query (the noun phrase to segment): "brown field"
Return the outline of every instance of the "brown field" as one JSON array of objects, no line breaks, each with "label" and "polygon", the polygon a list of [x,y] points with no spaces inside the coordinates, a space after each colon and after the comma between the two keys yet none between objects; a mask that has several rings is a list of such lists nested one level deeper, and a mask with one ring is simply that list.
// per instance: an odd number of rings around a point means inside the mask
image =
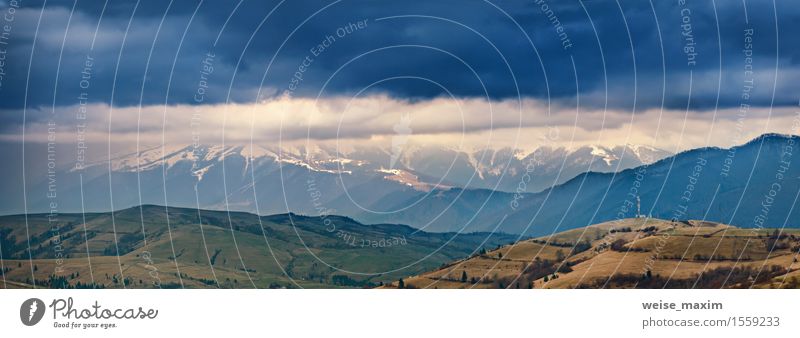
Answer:
[{"label": "brown field", "polygon": [[[446,265],[437,270],[406,278],[402,281],[406,288],[798,288],[800,283],[800,265],[797,260],[800,249],[800,229],[742,229],[722,224],[696,221],[672,222],[655,219],[636,218],[604,223],[511,244]],[[384,287],[398,287],[398,281]]]}]

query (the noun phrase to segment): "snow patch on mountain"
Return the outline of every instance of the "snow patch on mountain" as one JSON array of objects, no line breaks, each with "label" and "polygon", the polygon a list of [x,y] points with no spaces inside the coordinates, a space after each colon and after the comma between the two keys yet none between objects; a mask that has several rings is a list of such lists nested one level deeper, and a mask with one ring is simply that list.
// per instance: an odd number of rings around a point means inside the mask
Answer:
[{"label": "snow patch on mountain", "polygon": [[668,151],[642,145],[624,145],[611,148],[597,145],[583,146],[575,149],[542,147],[530,153],[510,148],[469,151],[454,148],[413,145],[408,145],[395,167],[396,171],[388,171],[390,151],[377,147],[365,147],[349,149],[347,153],[334,149],[317,146],[296,146],[281,148],[249,144],[245,145],[205,145],[177,147],[152,147],[139,152],[115,157],[109,162],[94,163],[95,166],[109,166],[114,172],[142,172],[157,169],[169,170],[185,161],[188,169],[187,173],[201,180],[212,168],[235,158],[244,159],[246,172],[272,166],[273,170],[285,165],[296,166],[312,172],[325,174],[362,176],[366,180],[377,174],[391,181],[422,190],[455,187],[492,189],[504,191],[514,191],[519,187],[520,175],[530,170],[530,163],[537,163],[532,174],[538,178],[525,187],[532,192],[559,184],[585,171],[611,172],[651,163],[671,155]]}]

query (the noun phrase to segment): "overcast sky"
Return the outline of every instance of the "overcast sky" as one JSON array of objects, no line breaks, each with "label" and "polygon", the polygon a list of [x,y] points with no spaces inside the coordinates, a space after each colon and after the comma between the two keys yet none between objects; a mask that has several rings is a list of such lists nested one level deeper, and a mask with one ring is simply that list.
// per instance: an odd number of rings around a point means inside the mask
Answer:
[{"label": "overcast sky", "polygon": [[[278,142],[375,142],[383,145],[405,115],[416,141],[464,145],[468,148],[511,146],[528,150],[542,143],[542,135],[556,127],[559,145],[641,143],[676,150],[708,145],[728,146],[765,132],[799,133],[791,128],[797,116],[800,9],[792,0],[698,1],[537,1],[406,0],[402,1],[46,1],[26,1],[17,9],[14,2],[0,0],[2,14],[13,13],[13,21],[3,22],[12,28],[0,51],[5,54],[0,91],[0,142],[20,142],[24,129],[27,142],[45,142],[49,124],[57,130],[60,142],[75,142],[79,124],[85,122],[88,142],[111,142],[120,149],[141,142],[189,143],[197,135],[203,143]],[[75,117],[80,109],[86,109],[86,121]],[[740,114],[741,104],[752,106]]]}]

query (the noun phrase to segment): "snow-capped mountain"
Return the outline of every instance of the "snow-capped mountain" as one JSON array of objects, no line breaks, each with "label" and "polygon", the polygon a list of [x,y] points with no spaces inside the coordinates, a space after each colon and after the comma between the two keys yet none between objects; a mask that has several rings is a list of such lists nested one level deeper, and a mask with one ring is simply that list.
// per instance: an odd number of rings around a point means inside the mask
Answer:
[{"label": "snow-capped mountain", "polygon": [[[453,187],[489,189],[517,193],[526,174],[524,192],[536,192],[564,182],[583,172],[613,172],[651,163],[671,155],[666,151],[651,147],[638,145],[618,146],[611,148],[600,146],[586,146],[573,149],[543,147],[526,154],[519,150],[510,149],[486,150],[469,152],[438,147],[407,147],[399,156],[388,149],[365,147],[342,151],[318,147],[312,148],[273,148],[256,145],[213,146],[202,145],[179,147],[154,147],[111,159],[110,167],[113,172],[144,172],[158,168],[169,171],[178,164],[191,165],[191,174],[201,180],[212,167],[219,166],[232,157],[242,160],[246,169],[265,169],[275,165],[299,167],[314,173],[373,177],[377,175],[387,180],[413,187],[419,190],[444,189]],[[110,163],[100,162],[93,165],[108,167]]]},{"label": "snow-capped mountain", "polygon": [[[407,146],[398,154],[397,148],[359,147],[345,150],[323,147],[275,147],[255,145],[217,145],[157,146],[113,157],[109,160],[92,163],[79,172],[73,169],[56,172],[60,212],[107,211],[143,204],[152,204],[256,212],[262,214],[280,213],[289,211],[308,214],[329,213],[355,217],[394,212],[397,205],[414,204],[421,194],[436,194],[453,189],[488,189],[493,191],[518,193],[536,192],[561,183],[589,170],[603,172],[623,170],[667,156],[668,152],[641,146],[563,148],[541,148],[529,153],[511,149],[463,151],[438,147]],[[47,198],[48,181],[43,177],[28,184],[28,212],[45,212],[50,202]],[[8,197],[0,209],[2,213],[22,213],[24,209],[21,199]],[[643,155],[645,151],[652,152],[657,156]]]}]

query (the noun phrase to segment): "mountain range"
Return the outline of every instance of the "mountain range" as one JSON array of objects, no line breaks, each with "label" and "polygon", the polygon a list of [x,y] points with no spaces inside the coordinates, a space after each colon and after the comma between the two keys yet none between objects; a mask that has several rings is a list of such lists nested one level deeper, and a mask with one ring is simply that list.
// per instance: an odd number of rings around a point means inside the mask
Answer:
[{"label": "mountain range", "polygon": [[[166,148],[159,147],[88,166],[82,171],[64,170],[57,172],[60,212],[116,210],[142,204],[151,204],[251,212],[262,215],[290,212],[315,216],[335,214],[347,216],[364,223],[406,224],[427,231],[501,231],[514,234],[541,235],[616,219],[647,215],[664,219],[692,219],[709,220],[741,227],[798,226],[792,207],[799,189],[800,167],[792,157],[792,148],[800,139],[796,136],[765,134],[745,144],[726,149],[714,147],[695,149],[672,155],[665,151],[643,146],[560,148],[541,148],[529,154],[514,150],[468,152],[432,147],[409,147],[392,161],[392,150],[365,147],[344,152],[320,148],[274,149],[257,146],[209,146]],[[46,212],[48,204],[46,180],[28,186],[28,212]],[[23,209],[21,197],[15,194],[3,194],[1,213],[20,213]]]},{"label": "mountain range", "polygon": [[[132,153],[112,157],[110,161],[90,163],[79,171],[69,168],[58,170],[50,177],[30,177],[27,186],[27,212],[47,212],[51,201],[47,196],[51,185],[55,185],[59,196],[67,196],[57,201],[61,212],[101,211],[116,210],[147,203],[175,206],[238,210],[266,214],[287,212],[314,213],[323,205],[337,214],[355,216],[373,210],[380,212],[392,211],[372,209],[371,205],[380,200],[410,198],[420,193],[454,188],[469,189],[487,189],[506,192],[535,192],[563,183],[581,173],[589,171],[612,172],[652,162],[668,156],[669,152],[646,146],[633,145],[612,147],[587,146],[574,149],[541,147],[530,153],[509,149],[466,151],[434,146],[405,145],[401,150],[372,147],[361,147],[343,151],[322,147],[265,147],[257,145],[190,145],[177,147],[155,147]],[[21,191],[7,194],[0,206],[0,214],[24,213],[21,186],[17,182],[5,182]],[[84,202],[80,201],[82,187]]]}]

